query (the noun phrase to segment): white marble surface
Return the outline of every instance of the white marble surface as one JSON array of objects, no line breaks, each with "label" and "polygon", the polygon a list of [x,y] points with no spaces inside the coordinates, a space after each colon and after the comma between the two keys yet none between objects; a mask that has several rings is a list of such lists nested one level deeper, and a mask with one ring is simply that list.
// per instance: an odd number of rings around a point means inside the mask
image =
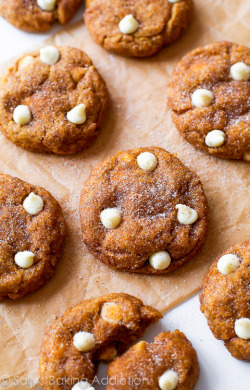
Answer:
[{"label": "white marble surface", "polygon": [[[149,342],[161,331],[179,329],[184,332],[193,344],[198,353],[201,370],[199,381],[195,389],[198,390],[250,390],[250,363],[241,362],[231,357],[221,341],[216,340],[212,335],[208,327],[205,319],[199,309],[198,295],[197,295],[167,313],[162,321],[147,331],[145,338]],[[0,18],[0,61],[4,61],[40,43],[61,27],[55,26],[49,33],[43,34],[27,34],[16,29]],[[99,378],[105,377],[105,366],[103,365],[99,371]],[[81,9],[73,20],[80,20],[82,16],[82,9]],[[105,386],[96,386],[96,389],[105,389]]]}]

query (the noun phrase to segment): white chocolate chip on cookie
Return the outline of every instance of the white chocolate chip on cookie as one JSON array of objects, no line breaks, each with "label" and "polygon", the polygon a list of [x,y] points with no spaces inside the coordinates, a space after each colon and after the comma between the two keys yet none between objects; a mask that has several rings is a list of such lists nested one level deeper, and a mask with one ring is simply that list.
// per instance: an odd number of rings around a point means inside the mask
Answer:
[{"label": "white chocolate chip on cookie", "polygon": [[19,64],[18,68],[21,69],[23,69],[27,67],[33,63],[34,63],[34,57],[30,56],[25,56],[19,63]]},{"label": "white chocolate chip on cookie", "polygon": [[67,113],[67,118],[71,123],[78,124],[83,124],[86,120],[86,108],[85,104],[80,104],[76,106],[71,110]]},{"label": "white chocolate chip on cookie", "polygon": [[80,351],[83,352],[87,352],[92,350],[93,349],[94,349],[96,343],[95,338],[92,333],[87,332],[83,331],[79,331],[81,332],[76,333],[73,338],[73,343],[76,348]]},{"label": "white chocolate chip on cookie", "polygon": [[250,161],[250,152],[244,152],[243,159],[248,162]]},{"label": "white chocolate chip on cookie", "polygon": [[58,49],[56,47],[52,46],[48,46],[40,49],[40,60],[44,63],[51,66],[52,65],[58,62],[58,61],[60,57],[60,53]]},{"label": "white chocolate chip on cookie", "polygon": [[228,275],[233,272],[238,268],[239,268],[240,264],[239,258],[235,255],[231,254],[226,254],[220,258],[217,264],[217,268],[221,274]]},{"label": "white chocolate chip on cookie", "polygon": [[72,388],[72,390],[95,390],[95,388],[90,385],[89,382],[85,381],[80,381],[76,383]]},{"label": "white chocolate chip on cookie", "polygon": [[219,130],[212,130],[206,135],[205,142],[208,147],[217,147],[222,146],[225,142],[225,134],[223,131]]},{"label": "white chocolate chip on cookie", "polygon": [[56,6],[56,0],[37,0],[37,3],[39,7],[40,8],[44,11],[50,11],[50,12],[54,10],[55,10]]},{"label": "white chocolate chip on cookie", "polygon": [[157,167],[158,161],[155,155],[149,152],[143,152],[137,156],[137,163],[140,168],[145,171],[152,171]]},{"label": "white chocolate chip on cookie", "polygon": [[44,206],[44,204],[43,200],[40,196],[36,195],[32,192],[31,192],[28,197],[24,200],[23,205],[24,208],[27,212],[28,213],[32,215],[36,215],[40,212],[41,212]]},{"label": "white chocolate chip on cookie", "polygon": [[198,215],[197,211],[185,205],[181,204],[178,204],[174,207],[178,210],[177,215],[177,220],[182,224],[183,224],[187,225],[192,224],[198,219]]},{"label": "white chocolate chip on cookie", "polygon": [[197,89],[192,95],[191,99],[192,103],[195,107],[205,107],[209,106],[212,102],[213,98],[213,93],[210,91],[206,89]]},{"label": "white chocolate chip on cookie", "polygon": [[137,21],[133,16],[134,15],[131,14],[127,15],[120,21],[119,26],[121,33],[126,34],[133,34],[139,27],[139,25]]},{"label": "white chocolate chip on cookie", "polygon": [[117,208],[109,208],[105,209],[101,212],[100,217],[102,224],[108,229],[113,229],[118,228],[122,221],[122,215],[119,209]]},{"label": "white chocolate chip on cookie", "polygon": [[30,109],[27,105],[19,105],[14,109],[13,116],[13,120],[18,124],[22,126],[22,125],[26,125],[30,122],[32,117]]},{"label": "white chocolate chip on cookie", "polygon": [[237,319],[235,322],[235,331],[238,337],[242,339],[246,339],[246,340],[250,339],[250,319],[248,318],[240,318],[242,319]]},{"label": "white chocolate chip on cookie", "polygon": [[168,252],[166,251],[160,251],[153,254],[149,257],[149,262],[152,267],[157,270],[163,270],[169,267],[169,266],[171,262],[171,258]]},{"label": "white chocolate chip on cookie", "polygon": [[230,75],[233,80],[238,81],[248,81],[250,78],[250,66],[249,66],[242,62],[238,62],[231,66],[230,71]]},{"label": "white chocolate chip on cookie", "polygon": [[105,302],[103,306],[101,311],[101,315],[102,319],[106,321],[114,324],[118,324],[123,318],[123,314],[121,306],[117,303],[113,302]]},{"label": "white chocolate chip on cookie", "polygon": [[15,262],[19,267],[24,268],[26,269],[31,267],[33,265],[34,261],[34,253],[28,251],[17,252],[14,258]]},{"label": "white chocolate chip on cookie", "polygon": [[163,373],[163,374],[159,379],[159,386],[161,390],[173,390],[177,387],[178,381],[178,376],[176,372],[172,370],[168,370]]}]

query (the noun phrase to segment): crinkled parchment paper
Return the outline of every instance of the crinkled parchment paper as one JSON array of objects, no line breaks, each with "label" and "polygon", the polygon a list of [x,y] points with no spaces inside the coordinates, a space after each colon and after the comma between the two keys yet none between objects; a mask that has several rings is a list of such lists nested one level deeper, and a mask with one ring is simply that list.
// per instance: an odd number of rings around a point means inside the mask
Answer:
[{"label": "crinkled parchment paper", "polygon": [[[88,150],[80,154],[67,157],[35,154],[23,150],[13,145],[1,135],[0,171],[17,176],[36,185],[40,185],[49,190],[62,205],[68,228],[68,235],[63,257],[59,264],[55,275],[49,283],[38,291],[16,302],[6,300],[0,304],[0,375],[26,377],[36,380],[39,350],[45,332],[56,317],[61,315],[65,310],[83,299],[113,292],[125,292],[135,295],[164,312],[188,297],[199,289],[201,281],[211,262],[218,254],[233,244],[245,240],[247,235],[249,212],[249,189],[250,167],[246,162],[225,161],[208,156],[195,149],[180,137],[171,121],[170,114],[166,109],[167,83],[174,66],[186,52],[198,46],[218,40],[226,39],[249,45],[250,27],[250,2],[230,0],[196,0],[195,12],[191,26],[179,40],[152,58],[140,60],[122,58],[104,51],[93,42],[82,22],[78,23],[69,29],[63,29],[49,41],[59,45],[71,45],[83,49],[90,56],[108,84],[112,102],[106,123],[97,139]],[[81,240],[78,211],[79,193],[92,168],[100,161],[119,150],[150,145],[160,146],[177,155],[187,166],[196,171],[202,180],[211,210],[211,221],[208,236],[204,247],[200,254],[179,270],[169,275],[159,277],[127,274],[112,270],[91,256]],[[2,64],[0,71],[4,70],[8,64]]]}]

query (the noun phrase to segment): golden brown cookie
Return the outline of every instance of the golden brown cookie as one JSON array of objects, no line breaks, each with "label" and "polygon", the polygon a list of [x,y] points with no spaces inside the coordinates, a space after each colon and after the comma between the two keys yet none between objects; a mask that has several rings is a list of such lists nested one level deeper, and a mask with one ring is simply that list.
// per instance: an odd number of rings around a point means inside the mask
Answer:
[{"label": "golden brown cookie", "polygon": [[157,0],[87,0],[84,18],[86,24],[95,42],[108,50],[124,56],[135,57],[145,57],[153,55],[161,49],[164,45],[168,45],[178,38],[187,27],[190,21],[192,12],[192,0],[178,0],[180,1]]},{"label": "golden brown cookie", "polygon": [[87,148],[97,135],[99,129],[103,122],[108,106],[108,94],[106,85],[88,56],[80,50],[72,47],[56,47],[50,46],[25,56],[20,59],[0,77],[0,130],[10,141],[21,147],[34,152],[46,152],[60,154],[70,154],[79,152]]},{"label": "golden brown cookie", "polygon": [[19,179],[8,175],[0,174],[0,300],[6,296],[12,299],[18,299],[42,286],[54,274],[56,265],[62,253],[66,232],[65,223],[60,206],[48,191],[40,187],[34,186]]},{"label": "golden brown cookie", "polygon": [[194,50],[187,54],[178,64],[170,79],[168,90],[168,104],[172,111],[172,118],[178,130],[185,139],[196,147],[214,156],[229,159],[243,159],[250,162],[250,116],[249,112],[250,90],[250,48],[224,41],[214,43]]},{"label": "golden brown cookie", "polygon": [[169,389],[192,390],[194,388],[199,376],[199,364],[196,352],[183,333],[176,329],[172,334],[170,331],[159,334],[151,344],[141,341],[130,348],[125,354],[111,362],[108,368],[109,385],[105,388],[108,390],[131,390],[135,389],[140,390],[154,390],[158,389],[165,390]]},{"label": "golden brown cookie", "polygon": [[234,357],[241,360],[246,360],[250,361],[250,304],[250,241],[235,245],[230,248],[214,261],[203,281],[203,286],[200,296],[201,310],[207,319],[210,328],[216,338],[224,341],[225,346]]},{"label": "golden brown cookie", "polygon": [[147,147],[120,152],[97,165],[86,182],[81,194],[80,203],[81,226],[83,239],[92,254],[97,258],[109,266],[123,271],[153,274],[162,274],[170,272],[176,269],[192,258],[200,249],[204,242],[208,226],[209,216],[209,209],[202,185],[197,175],[186,167],[175,157],[163,149],[155,147]]},{"label": "golden brown cookie", "polygon": [[49,30],[56,21],[63,25],[67,23],[74,15],[81,4],[83,0],[6,0],[0,0],[0,15],[15,27],[28,32],[41,32]]},{"label": "golden brown cookie", "polygon": [[45,336],[41,350],[39,370],[40,380],[44,390],[69,389],[79,381],[86,381],[91,384],[96,374],[98,364],[100,360],[111,361],[117,354],[119,355],[125,351],[130,345],[141,337],[148,326],[158,321],[162,316],[158,311],[149,306],[144,306],[142,301],[130,295],[124,294],[112,294],[105,296],[86,300],[69,310],[59,319],[55,322]]}]

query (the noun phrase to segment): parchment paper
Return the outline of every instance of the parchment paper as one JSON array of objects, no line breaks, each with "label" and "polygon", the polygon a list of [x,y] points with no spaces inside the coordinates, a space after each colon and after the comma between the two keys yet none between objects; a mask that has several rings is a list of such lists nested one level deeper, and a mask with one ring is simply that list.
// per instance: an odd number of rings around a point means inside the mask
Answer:
[{"label": "parchment paper", "polygon": [[[55,275],[49,283],[38,291],[16,302],[6,300],[0,304],[0,376],[26,377],[36,381],[39,351],[44,333],[57,316],[61,315],[65,310],[83,299],[113,292],[126,292],[134,295],[164,312],[191,295],[199,289],[201,281],[211,262],[218,254],[233,244],[245,240],[248,234],[249,203],[249,166],[246,162],[226,161],[208,156],[196,150],[179,136],[166,109],[167,83],[174,66],[186,52],[198,46],[218,40],[226,39],[245,44],[249,44],[250,28],[250,2],[230,0],[196,0],[195,12],[191,26],[179,40],[150,59],[126,59],[106,52],[94,43],[81,21],[69,29],[64,29],[49,41],[61,45],[71,45],[82,49],[88,53],[108,84],[112,102],[107,121],[98,138],[86,152],[69,157],[33,154],[13,145],[1,135],[0,171],[13,175],[49,190],[61,204],[67,223],[68,235],[63,257],[59,264]],[[91,256],[81,240],[78,212],[79,192],[92,168],[100,161],[119,150],[148,145],[160,146],[177,155],[182,161],[199,175],[203,183],[211,211],[211,221],[208,235],[204,248],[198,256],[178,271],[163,277],[134,275],[113,271]],[[0,71],[5,69],[7,64],[1,64]]]}]

